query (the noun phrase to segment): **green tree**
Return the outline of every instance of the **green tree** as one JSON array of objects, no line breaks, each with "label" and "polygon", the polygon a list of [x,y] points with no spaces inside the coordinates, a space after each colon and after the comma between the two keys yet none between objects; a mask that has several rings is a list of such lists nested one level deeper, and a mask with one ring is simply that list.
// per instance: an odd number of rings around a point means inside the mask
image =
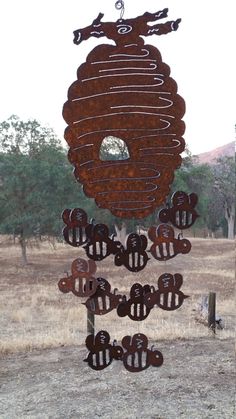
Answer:
[{"label": "green tree", "polygon": [[65,151],[52,129],[41,126],[39,122],[35,120],[22,121],[18,117],[13,115],[6,121],[0,122],[0,233],[13,234],[18,237],[22,252],[23,263],[27,263],[27,243],[33,237],[39,237],[43,235],[59,236],[62,224],[61,213],[64,208],[70,206],[76,206],[76,202],[85,200],[84,196],[73,178],[71,166],[68,162]]},{"label": "green tree", "polygon": [[197,164],[195,158],[190,158],[189,156],[183,160],[182,166],[177,170],[175,174],[175,178],[172,187],[172,191],[182,190],[188,193],[194,192],[198,195],[198,199],[197,210],[200,216],[197,220],[194,228],[199,227],[203,227],[207,226],[208,221],[209,217],[208,209],[209,201],[209,195],[211,190],[211,186],[213,182],[213,176],[211,167],[207,164]]},{"label": "green tree", "polygon": [[235,223],[235,166],[235,158],[230,156],[225,156],[225,157],[217,159],[216,163],[213,167],[213,171],[214,179],[213,187],[215,202],[218,202],[218,207],[222,209],[225,218],[227,222],[228,230],[228,239],[234,239]]},{"label": "green tree", "polygon": [[108,136],[103,139],[100,150],[100,156],[101,160],[125,160],[129,158],[129,153],[127,145],[122,139],[116,137],[110,136]]}]

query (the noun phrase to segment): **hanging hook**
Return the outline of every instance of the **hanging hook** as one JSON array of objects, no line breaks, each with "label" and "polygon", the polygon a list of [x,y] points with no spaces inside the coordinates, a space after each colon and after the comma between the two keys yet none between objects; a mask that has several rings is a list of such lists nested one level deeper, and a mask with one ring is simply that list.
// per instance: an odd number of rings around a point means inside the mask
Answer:
[{"label": "hanging hook", "polygon": [[120,10],[120,19],[122,20],[124,13],[125,8],[124,7],[124,1],[122,0],[117,0],[115,4],[115,8],[118,10]]}]

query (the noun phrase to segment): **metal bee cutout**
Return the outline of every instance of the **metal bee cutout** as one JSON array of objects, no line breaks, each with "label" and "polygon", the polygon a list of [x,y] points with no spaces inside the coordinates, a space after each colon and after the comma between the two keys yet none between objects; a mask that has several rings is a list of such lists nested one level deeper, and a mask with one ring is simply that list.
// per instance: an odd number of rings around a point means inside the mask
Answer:
[{"label": "metal bee cutout", "polygon": [[96,271],[96,266],[95,262],[91,260],[87,261],[81,258],[76,258],[72,263],[71,270],[73,275],[61,279],[58,284],[59,289],[64,293],[72,292],[75,295],[79,297],[88,297],[94,294],[96,291],[98,284],[97,280],[93,276]]},{"label": "metal bee cutout", "polygon": [[87,242],[89,236],[88,235],[90,230],[87,229],[89,225],[86,212],[80,208],[74,208],[73,210],[69,209],[65,209],[62,214],[62,219],[66,225],[63,230],[63,234],[65,241],[73,247],[77,247],[81,246]]},{"label": "metal bee cutout", "polygon": [[96,261],[100,261],[104,259],[111,254],[116,254],[121,246],[120,242],[110,239],[109,235],[109,231],[108,227],[104,224],[98,224],[93,227],[90,233],[90,237],[87,243],[84,247],[86,251],[87,256],[92,259]]},{"label": "metal bee cutout", "polygon": [[180,234],[177,239],[174,236],[174,232],[173,228],[169,225],[165,224],[160,224],[158,227],[154,226],[150,227],[148,231],[148,235],[150,239],[153,243],[150,249],[152,256],[159,261],[163,261],[168,260],[174,257],[178,254],[181,253],[185,254],[190,252],[191,248],[191,243],[186,239],[181,239]]},{"label": "metal bee cutout", "polygon": [[98,285],[95,294],[88,299],[85,304],[88,310],[97,315],[101,315],[106,314],[111,311],[115,308],[123,301],[125,297],[119,294],[116,294],[117,289],[116,288],[112,294],[111,291],[111,286],[107,280],[103,278],[97,278]]},{"label": "metal bee cutout", "polygon": [[87,357],[84,361],[88,363],[91,368],[95,370],[100,370],[104,369],[110,365],[113,359],[121,359],[123,355],[123,350],[121,346],[116,345],[116,341],[115,340],[111,346],[110,341],[110,335],[105,331],[101,331],[96,334],[96,336],[92,335],[87,336],[86,341],[86,345],[88,350],[90,351]]},{"label": "metal bee cutout", "polygon": [[163,356],[161,352],[153,347],[148,350],[148,339],[144,334],[138,333],[132,336],[125,336],[122,340],[122,346],[118,345],[115,339],[111,345],[110,340],[110,334],[106,331],[101,331],[96,334],[96,336],[92,335],[87,336],[86,341],[86,345],[89,352],[87,357],[83,362],[87,362],[90,367],[95,370],[102,370],[106,368],[111,364],[113,360],[121,360],[125,368],[130,372],[139,372],[145,370],[150,366],[159,367],[163,364]]},{"label": "metal bee cutout", "polygon": [[176,191],[173,195],[171,199],[172,207],[168,206],[164,209],[159,212],[159,218],[162,223],[168,223],[169,221],[176,227],[182,230],[190,228],[196,220],[198,216],[197,212],[194,208],[198,202],[198,198],[195,193],[187,194],[181,191]]},{"label": "metal bee cutout", "polygon": [[151,287],[148,285],[143,286],[139,283],[135,283],[131,288],[130,293],[130,298],[127,302],[126,297],[122,303],[118,305],[117,314],[121,317],[128,316],[131,320],[140,321],[146,319],[150,312],[150,308],[146,304],[144,299],[145,295],[151,293]]},{"label": "metal bee cutout", "polygon": [[[98,45],[88,55],[85,63],[81,64],[77,71],[77,80],[69,87],[68,98],[63,108],[63,116],[67,124],[65,139],[69,146],[68,159],[74,167],[74,175],[88,197],[93,198],[99,208],[109,209],[114,216],[129,219],[140,219],[148,216],[166,202],[176,169],[180,167],[185,144],[183,137],[185,125],[182,119],[185,112],[185,102],[177,92],[177,84],[170,76],[170,67],[162,61],[161,53],[154,46],[145,44],[141,36],[162,35],[178,30],[180,19],[158,23],[168,15],[168,8],[152,14],[148,12],[131,19],[124,19],[124,0],[118,0],[114,6],[121,11],[120,18],[115,22],[103,22],[104,15],[100,13],[90,26],[74,31],[74,43],[78,45],[92,37],[100,38],[105,37],[115,43]],[[63,233],[65,241],[75,247],[83,246],[89,261],[79,258],[73,260],[70,276],[61,279],[58,284],[60,290],[65,293],[71,292],[79,297],[86,297],[85,305],[90,315],[104,315],[116,308],[118,317],[128,316],[133,321],[144,321],[155,306],[168,311],[179,309],[187,297],[181,290],[183,279],[180,274],[165,273],[159,277],[157,288],[149,285],[133,284],[128,297],[120,294],[116,288],[112,291],[109,282],[101,277],[95,278],[96,264],[112,254],[117,267],[123,266],[133,273],[142,271],[149,261],[148,252],[159,261],[171,259],[180,253],[187,254],[191,249],[190,241],[182,238],[182,232],[175,238],[174,228],[166,223],[170,222],[175,227],[183,230],[192,226],[199,215],[196,211],[197,195],[179,191],[174,193],[169,204],[159,212],[160,225],[149,227],[148,236],[152,243],[149,251],[147,237],[134,232],[128,235],[126,242],[115,240],[106,224],[95,224],[81,208],[65,209],[62,215],[65,226]],[[93,370],[103,370],[115,360],[122,361],[125,369],[131,372],[140,372],[151,366],[159,367],[164,363],[161,351],[148,346],[148,338],[141,333],[123,337],[120,347],[115,340],[111,344],[109,333],[102,329],[96,335],[90,334],[85,341],[89,354],[85,360]]]},{"label": "metal bee cutout", "polygon": [[[104,44],[96,47],[90,52],[85,63],[78,68],[77,75],[78,79],[69,87],[68,100],[64,105],[63,116],[68,126],[65,131],[65,138],[70,147],[68,158],[73,165],[76,179],[83,184],[84,191],[87,196],[94,198],[99,207],[109,209],[116,217],[131,218],[144,218],[166,201],[174,175],[174,170],[181,165],[180,153],[184,150],[185,144],[183,136],[186,127],[182,119],[185,112],[185,102],[177,93],[177,84],[170,76],[170,68],[162,60],[160,52],[153,45],[145,45],[141,36],[160,35],[177,30],[181,19],[151,25],[147,22],[154,22],[167,17],[168,8],[155,13],[147,13],[132,19],[120,19],[115,22],[105,22],[101,20],[104,15],[100,13],[90,26],[74,31],[74,43],[78,45],[91,37],[106,37],[114,41],[115,45]],[[101,160],[101,147],[111,137],[121,140],[128,150],[128,157],[123,160]]]},{"label": "metal bee cutout", "polygon": [[188,296],[184,295],[180,288],[183,283],[183,279],[181,274],[177,273],[173,275],[168,273],[165,273],[159,277],[158,282],[158,287],[157,291],[150,293],[146,294],[144,298],[145,303],[150,309],[154,307],[155,303],[159,307],[164,310],[170,311],[178,309],[183,303],[184,299],[188,298]]},{"label": "metal bee cutout", "polygon": [[148,242],[146,236],[137,234],[133,233],[128,235],[126,249],[122,245],[118,251],[115,256],[115,264],[118,266],[124,265],[126,268],[132,272],[136,272],[140,271],[145,268],[149,258],[145,250],[146,250]]},{"label": "metal bee cutout", "polygon": [[124,367],[130,372],[138,372],[142,371],[146,369],[151,365],[155,367],[160,367],[163,363],[163,357],[162,353],[154,348],[148,349],[148,338],[143,334],[139,333],[132,336],[125,336],[122,340],[122,345],[124,349],[123,360]]}]

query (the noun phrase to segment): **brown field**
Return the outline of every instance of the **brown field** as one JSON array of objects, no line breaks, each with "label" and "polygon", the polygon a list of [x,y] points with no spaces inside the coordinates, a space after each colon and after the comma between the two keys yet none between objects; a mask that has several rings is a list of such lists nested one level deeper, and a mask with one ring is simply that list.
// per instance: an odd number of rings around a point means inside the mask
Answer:
[{"label": "brown field", "polygon": [[[0,313],[1,339],[0,346],[1,389],[0,418],[8,419],[19,418],[138,418],[142,412],[142,418],[164,419],[179,418],[234,418],[234,375],[233,361],[235,302],[234,243],[228,240],[192,239],[192,252],[188,255],[180,255],[165,263],[150,261],[145,270],[137,274],[130,273],[124,268],[115,267],[111,257],[98,264],[97,275],[108,279],[113,288],[117,287],[121,293],[126,293],[134,282],[156,284],[158,278],[163,272],[182,273],[184,280],[182,291],[190,296],[178,311],[168,312],[154,308],[148,318],[141,323],[117,317],[115,310],[104,316],[96,317],[96,330],[108,330],[112,339],[120,339],[126,334],[144,332],[163,354],[165,363],[159,370],[152,367],[138,374],[128,373],[117,360],[103,372],[93,372],[83,361],[87,353],[84,343],[86,336],[86,309],[74,295],[60,293],[56,284],[66,271],[70,272],[71,262],[78,256],[85,257],[83,250],[73,249],[67,245],[59,244],[54,248],[47,244],[29,249],[29,265],[22,267],[19,248],[8,243],[3,237],[0,246],[1,274]],[[224,320],[224,330],[218,330],[215,337],[204,325],[196,321],[198,301],[210,291],[217,292],[217,312]]]}]

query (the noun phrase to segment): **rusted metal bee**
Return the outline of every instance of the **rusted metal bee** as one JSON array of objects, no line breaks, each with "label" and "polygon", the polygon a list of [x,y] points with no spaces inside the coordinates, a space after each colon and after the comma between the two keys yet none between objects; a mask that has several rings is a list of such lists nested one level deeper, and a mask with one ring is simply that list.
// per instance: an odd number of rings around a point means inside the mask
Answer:
[{"label": "rusted metal bee", "polygon": [[192,193],[188,195],[187,193],[180,191],[176,191],[173,195],[171,199],[172,207],[168,206],[164,209],[159,212],[159,218],[162,223],[168,223],[169,221],[177,228],[182,230],[190,228],[193,225],[197,218],[199,216],[194,208],[198,202],[198,198],[196,194]]},{"label": "rusted metal bee", "polygon": [[64,293],[72,292],[75,295],[79,297],[88,297],[94,294],[96,291],[98,284],[97,280],[93,276],[96,271],[96,266],[95,262],[91,260],[87,261],[81,258],[76,258],[72,263],[71,269],[72,275],[65,278],[60,279],[58,286],[60,290]]},{"label": "rusted metal bee", "polygon": [[[90,52],[85,63],[78,68],[77,75],[78,79],[69,87],[68,100],[64,105],[63,116],[68,125],[65,131],[65,139],[70,147],[68,158],[75,168],[74,173],[77,180],[82,183],[86,196],[94,198],[99,207],[108,209],[116,216],[126,218],[142,218],[147,216],[164,203],[174,176],[174,170],[182,164],[180,154],[184,150],[185,144],[183,137],[185,125],[182,119],[185,112],[185,102],[177,93],[177,84],[170,76],[170,68],[162,60],[160,52],[153,46],[144,44],[142,36],[161,35],[177,30],[181,19],[149,25],[149,23],[167,17],[168,8],[155,13],[147,13],[132,19],[120,19],[116,22],[102,22],[103,14],[100,13],[90,26],[74,31],[74,43],[78,45],[91,37],[106,37],[114,41],[115,45],[104,44],[96,47]],[[128,157],[121,160],[102,160],[101,155],[102,145],[111,137],[121,140],[128,150]]]},{"label": "rusted metal bee", "polygon": [[111,254],[116,254],[119,250],[121,246],[121,242],[115,241],[109,237],[109,231],[108,227],[104,224],[98,224],[92,227],[94,228],[90,232],[88,241],[84,247],[87,255],[87,257],[96,261],[101,261],[107,257]]},{"label": "rusted metal bee", "polygon": [[177,240],[174,236],[174,232],[173,228],[169,225],[165,224],[160,224],[158,227],[154,226],[150,227],[148,231],[148,235],[150,239],[153,243],[150,249],[150,251],[153,257],[158,260],[161,261],[169,260],[170,259],[181,253],[185,254],[190,252],[191,248],[191,243],[186,239],[181,239],[181,235],[178,235]]},{"label": "rusted metal bee", "polygon": [[137,234],[133,233],[129,235],[127,241],[126,249],[122,246],[118,252],[115,256],[115,264],[118,266],[124,265],[126,268],[132,272],[136,272],[140,271],[145,268],[149,258],[145,250],[146,250],[148,242],[146,236]]},{"label": "rusted metal bee", "polygon": [[78,247],[84,245],[87,241],[89,237],[90,229],[88,229],[89,225],[86,212],[80,208],[75,208],[73,209],[65,209],[62,214],[62,218],[66,226],[63,230],[63,234],[65,241],[69,244],[74,247]]},{"label": "rusted metal bee", "polygon": [[117,310],[117,314],[121,317],[128,316],[132,320],[137,321],[141,321],[147,318],[150,312],[150,308],[146,304],[144,298],[147,293],[151,293],[151,286],[147,285],[142,286],[141,284],[137,283],[131,287],[130,294],[130,299],[127,301],[125,296],[122,303],[118,305]]},{"label": "rusted metal bee", "polygon": [[151,365],[155,367],[160,367],[163,363],[163,357],[162,353],[154,348],[148,349],[148,338],[143,334],[139,333],[132,336],[125,336],[122,340],[122,345],[124,349],[123,360],[124,367],[130,372],[138,372],[142,371],[146,369]]},{"label": "rusted metal bee", "polygon": [[87,300],[85,304],[88,310],[93,313],[97,315],[101,315],[106,314],[114,309],[123,301],[125,297],[119,294],[116,294],[117,290],[116,288],[112,294],[111,292],[111,286],[107,280],[103,278],[97,278],[97,286],[96,293]]},{"label": "rusted metal bee", "polygon": [[88,364],[92,369],[96,370],[100,370],[104,369],[110,365],[113,359],[118,359],[116,360],[122,359],[123,353],[123,348],[117,345],[115,340],[112,345],[110,342],[110,335],[105,331],[101,331],[96,334],[96,336],[92,335],[87,336],[86,341],[86,345],[88,350],[90,351],[86,359],[84,359],[84,362],[88,362]]},{"label": "rusted metal bee", "polygon": [[169,273],[165,273],[159,277],[158,282],[158,287],[157,291],[150,293],[146,294],[144,297],[145,304],[151,309],[153,308],[155,304],[159,307],[164,310],[170,311],[178,309],[183,304],[184,300],[189,297],[179,290],[183,283],[183,279],[181,274],[177,273],[173,275]]}]

